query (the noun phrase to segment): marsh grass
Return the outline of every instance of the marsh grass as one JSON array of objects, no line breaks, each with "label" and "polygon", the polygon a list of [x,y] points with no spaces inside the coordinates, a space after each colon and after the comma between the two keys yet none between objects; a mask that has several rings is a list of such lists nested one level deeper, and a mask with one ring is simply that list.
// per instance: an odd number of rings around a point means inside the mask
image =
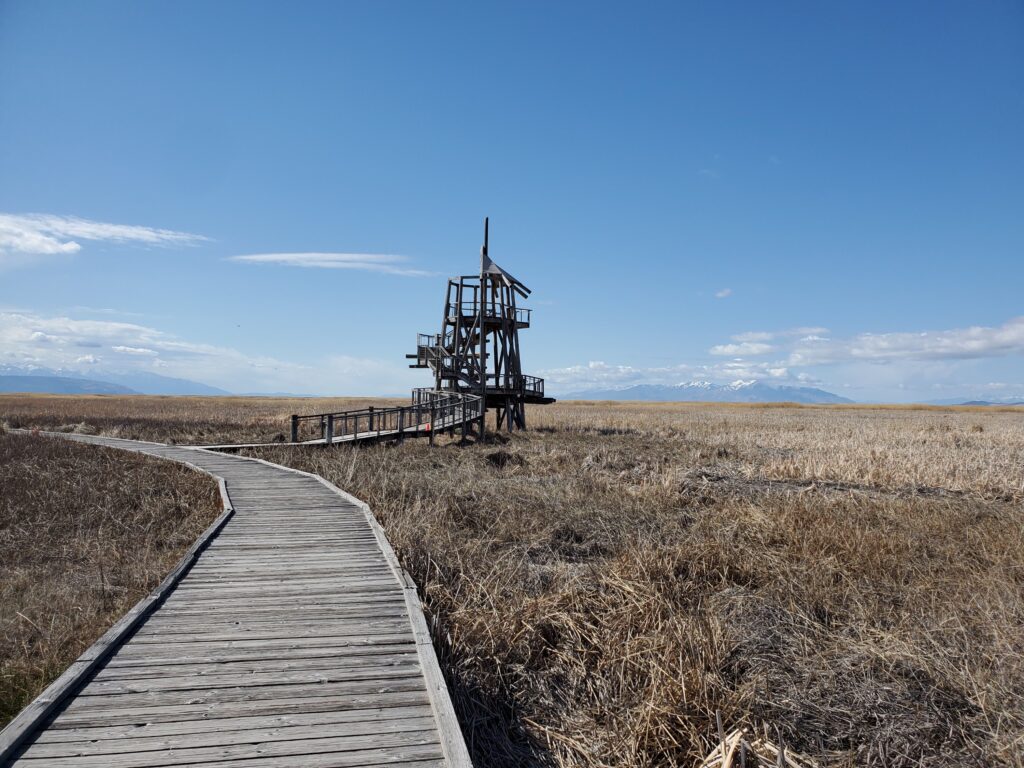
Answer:
[{"label": "marsh grass", "polygon": [[477,761],[484,765],[639,766],[695,765],[718,744],[716,721],[769,734],[822,765],[929,766],[1022,765],[1024,718],[1024,516],[1021,510],[1022,414],[932,411],[557,406],[530,414],[538,429],[488,444],[430,449],[422,443],[330,451],[284,448],[262,450],[260,456],[321,474],[366,500],[378,514],[434,614],[453,689]]},{"label": "marsh grass", "polygon": [[206,444],[269,442],[283,442],[288,439],[290,415],[364,408],[369,405],[394,405],[400,401],[365,398],[331,398],[327,399],[283,398],[133,396],[0,394],[0,421],[11,427],[36,427],[44,430],[97,432],[114,437],[186,444]]},{"label": "marsh grass", "polygon": [[[337,449],[276,448],[259,451],[264,458],[319,473],[370,503],[421,590],[434,623],[435,639],[477,765],[653,766],[696,765],[736,728],[765,734],[823,766],[1024,766],[1024,414],[1021,410],[616,404],[563,404],[530,410],[531,431],[460,447],[445,438],[433,450],[424,442]],[[203,419],[218,433],[284,422],[291,404],[273,400],[227,406],[131,401],[119,419],[116,400],[96,413],[95,399],[65,398],[59,414],[38,415],[54,404],[20,402],[16,419],[29,424],[52,418],[87,429],[144,431],[148,439],[185,439]]]},{"label": "marsh grass", "polygon": [[13,717],[134,604],[153,589],[220,510],[220,496],[214,480],[177,464],[110,449],[24,434],[0,434],[0,727]]}]

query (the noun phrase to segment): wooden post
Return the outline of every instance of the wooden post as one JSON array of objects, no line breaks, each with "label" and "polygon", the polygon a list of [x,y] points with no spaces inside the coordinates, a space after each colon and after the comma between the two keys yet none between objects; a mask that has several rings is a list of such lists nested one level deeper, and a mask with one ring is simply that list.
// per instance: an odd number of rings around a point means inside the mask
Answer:
[{"label": "wooden post", "polygon": [[298,415],[291,415],[291,443],[298,443]]},{"label": "wooden post", "polygon": [[332,445],[334,433],[334,414],[328,414],[327,416],[326,429],[325,444]]},{"label": "wooden post", "polygon": [[404,409],[400,409],[398,413],[398,437],[399,443],[403,443],[405,437],[404,430],[405,426],[404,421],[404,416],[405,412]]},{"label": "wooden post", "polygon": [[429,430],[428,434],[429,438],[429,443],[432,447],[435,442],[434,428],[435,426],[434,422],[435,420],[436,411],[433,400],[431,400],[430,411],[430,420],[428,424]]},{"label": "wooden post", "polygon": [[374,407],[369,405],[368,410],[369,414],[368,419],[368,431],[374,431]]}]

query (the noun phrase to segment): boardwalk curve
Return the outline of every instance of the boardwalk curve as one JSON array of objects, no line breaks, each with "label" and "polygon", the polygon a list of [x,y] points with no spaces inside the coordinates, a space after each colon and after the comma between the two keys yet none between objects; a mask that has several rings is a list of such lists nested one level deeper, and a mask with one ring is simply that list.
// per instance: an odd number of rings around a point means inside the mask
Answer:
[{"label": "boardwalk curve", "polygon": [[314,768],[384,765],[418,768],[471,765],[438,664],[416,591],[367,506],[317,476],[265,462],[198,449],[91,436],[66,435],[71,439],[134,451],[189,464],[220,479],[226,510],[155,592],[140,603],[0,734],[0,765],[22,768],[69,767],[153,768],[163,766]]}]

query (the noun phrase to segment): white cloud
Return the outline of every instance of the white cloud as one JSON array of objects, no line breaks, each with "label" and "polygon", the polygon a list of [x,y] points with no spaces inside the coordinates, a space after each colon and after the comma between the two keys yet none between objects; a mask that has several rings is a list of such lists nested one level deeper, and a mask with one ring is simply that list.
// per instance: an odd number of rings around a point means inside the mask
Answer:
[{"label": "white cloud", "polygon": [[741,333],[730,336],[731,340],[739,342],[764,342],[806,336],[816,336],[822,334],[828,333],[828,329],[820,327],[796,327],[796,328],[774,331],[754,331]]},{"label": "white cloud", "polygon": [[142,356],[155,357],[159,354],[155,350],[147,348],[125,346],[121,345],[116,345],[111,347],[112,350],[124,354],[136,356]]},{"label": "white cloud", "polygon": [[[880,393],[938,388],[963,390],[964,361],[1024,356],[1024,316],[995,327],[977,326],[939,331],[860,334],[847,338],[836,338],[822,327],[802,327],[773,331],[755,331],[732,335],[732,343],[718,344],[709,350],[712,355],[733,358],[713,364],[681,364],[658,367],[637,367],[598,361],[545,371],[550,390],[567,392],[610,388],[640,383],[669,384],[701,379],[723,384],[736,380],[768,380],[778,383],[838,388],[844,385],[823,383],[814,369],[827,366],[833,370],[830,376],[862,389]],[[747,359],[772,353],[773,360]],[[987,385],[993,392],[1001,385],[997,382]]]},{"label": "white cloud", "polygon": [[[264,356],[247,354],[232,348],[181,339],[157,329],[133,323],[43,315],[22,311],[0,311],[0,364],[72,370],[95,366],[106,360],[110,370],[117,372],[151,372],[163,375],[191,379],[237,392],[280,392],[363,395],[400,393],[412,386],[427,384],[421,372],[410,371],[397,355],[395,362],[344,355],[330,356],[311,365]],[[97,353],[81,354],[82,347],[96,349]]]},{"label": "white cloud", "polygon": [[724,288],[714,293],[715,298],[722,299],[731,296],[733,292],[731,288]]},{"label": "white cloud", "polygon": [[98,222],[75,217],[46,214],[0,214],[0,268],[32,263],[54,256],[78,254],[82,247],[78,241],[103,241],[117,243],[135,243],[152,246],[183,246],[194,245],[207,239],[201,236],[177,231],[140,226]]},{"label": "white cloud", "polygon": [[773,345],[759,342],[744,341],[739,343],[719,345],[714,346],[709,350],[711,354],[721,356],[763,355],[776,349]]},{"label": "white cloud", "polygon": [[346,269],[367,271],[406,276],[429,276],[433,273],[404,266],[410,260],[406,257],[397,255],[380,254],[319,252],[301,252],[297,253],[275,253],[229,256],[230,261],[270,264],[309,268]]},{"label": "white cloud", "polygon": [[1024,354],[1024,317],[1017,317],[997,327],[974,326],[967,328],[920,332],[899,332],[879,334],[863,333],[847,339],[819,338],[812,334],[801,338],[790,352],[789,361],[791,365],[807,366],[856,361],[887,363],[894,361],[962,360],[1003,357]]},{"label": "white cloud", "polygon": [[663,384],[677,384],[681,382],[698,380],[719,383],[729,383],[738,380],[772,380],[778,383],[793,383],[810,384],[816,382],[808,375],[799,380],[793,376],[785,365],[778,363],[733,360],[709,365],[682,364],[656,367],[639,367],[609,364],[602,361],[593,361],[586,364],[546,370],[538,373],[546,378],[548,390],[566,392],[619,387],[640,383]]}]

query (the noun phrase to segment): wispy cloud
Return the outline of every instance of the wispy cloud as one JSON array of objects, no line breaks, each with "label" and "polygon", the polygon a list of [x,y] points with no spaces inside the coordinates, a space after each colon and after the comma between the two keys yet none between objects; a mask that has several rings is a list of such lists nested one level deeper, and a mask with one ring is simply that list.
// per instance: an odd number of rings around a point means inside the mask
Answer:
[{"label": "wispy cloud", "polygon": [[765,331],[751,331],[730,336],[731,340],[739,342],[764,342],[810,336],[819,336],[830,332],[827,328],[813,326],[815,327],[797,327],[783,330]]},{"label": "wispy cloud", "polygon": [[121,244],[132,243],[150,246],[191,246],[208,239],[202,236],[178,231],[133,225],[116,224],[93,221],[76,217],[47,214],[12,214],[0,213],[0,267],[30,264],[50,257],[75,254],[82,250],[81,241],[102,241]]},{"label": "wispy cloud", "polygon": [[[925,332],[862,333],[847,338],[835,337],[823,327],[798,327],[780,330],[752,331],[733,335],[730,342],[710,347],[710,355],[732,358],[721,362],[642,367],[597,361],[543,371],[552,391],[572,392],[626,386],[639,383],[668,384],[697,380],[725,383],[739,379],[838,388],[844,385],[823,383],[821,376],[836,377],[861,389],[892,392],[907,388],[922,391],[929,388],[962,391],[966,385],[958,373],[965,369],[963,361],[1024,355],[1024,316],[995,327],[980,326]],[[975,390],[995,389],[996,384],[975,386]]]},{"label": "wispy cloud", "polygon": [[756,356],[768,353],[775,349],[774,345],[758,342],[745,341],[740,343],[726,344],[713,346],[710,350],[710,354],[721,356],[739,356],[752,355]]},{"label": "wispy cloud", "polygon": [[997,327],[975,326],[966,328],[919,332],[865,333],[845,339],[832,339],[810,334],[799,337],[791,351],[789,359],[792,365],[816,365],[855,361],[882,363],[911,360],[917,361],[964,360],[1024,355],[1024,317],[1016,317]]},{"label": "wispy cloud", "polygon": [[117,345],[110,347],[113,351],[118,353],[136,356],[155,357],[159,354],[156,350],[142,347],[133,347],[121,345]]},{"label": "wispy cloud", "polygon": [[0,311],[0,371],[6,366],[71,370],[100,377],[103,371],[126,372],[148,372],[196,380],[236,392],[285,391],[298,393],[367,395],[398,392],[423,380],[397,360],[393,361],[337,355],[317,360],[315,365],[250,354],[228,347],[183,339],[155,328],[128,322],[43,315],[27,311]]},{"label": "wispy cloud", "polygon": [[405,266],[410,261],[407,257],[398,255],[330,252],[297,252],[293,253],[275,253],[229,256],[230,261],[281,265],[308,268],[347,269],[406,276],[432,276],[430,272]]},{"label": "wispy cloud", "polygon": [[818,327],[800,327],[778,331],[752,331],[733,335],[729,338],[735,343],[718,344],[710,348],[708,353],[718,356],[760,356],[776,351],[779,345],[785,345],[794,338],[815,339],[823,338],[817,334],[828,333],[827,329]]},{"label": "wispy cloud", "polygon": [[719,290],[714,293],[714,297],[718,299],[723,299],[728,297],[732,295],[733,291],[731,288],[724,288]]},{"label": "wispy cloud", "polygon": [[75,305],[59,311],[66,312],[76,313],[97,314],[107,316],[141,317],[141,313],[121,310],[113,308],[102,308],[79,305]]},{"label": "wispy cloud", "polygon": [[793,374],[784,364],[752,361],[732,360],[719,363],[695,365],[683,363],[669,366],[642,367],[606,363],[602,361],[592,361],[586,364],[545,370],[540,372],[546,379],[551,390],[567,392],[619,387],[642,383],[657,384],[676,384],[695,380],[726,383],[738,380],[769,380],[779,383],[791,383],[808,384],[817,383],[810,375]]}]

